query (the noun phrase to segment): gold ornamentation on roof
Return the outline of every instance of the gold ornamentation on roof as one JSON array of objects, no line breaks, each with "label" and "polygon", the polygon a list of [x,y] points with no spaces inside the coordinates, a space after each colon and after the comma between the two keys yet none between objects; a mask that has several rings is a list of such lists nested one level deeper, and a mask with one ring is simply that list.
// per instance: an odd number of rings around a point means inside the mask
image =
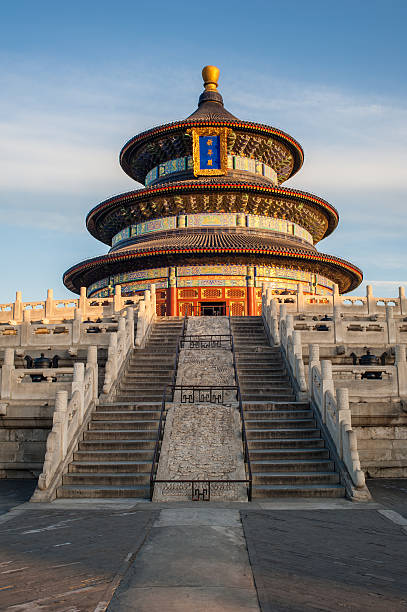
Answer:
[{"label": "gold ornamentation on roof", "polygon": [[208,65],[203,68],[202,72],[202,76],[204,81],[205,89],[207,91],[217,91],[218,82],[220,71],[216,66]]}]

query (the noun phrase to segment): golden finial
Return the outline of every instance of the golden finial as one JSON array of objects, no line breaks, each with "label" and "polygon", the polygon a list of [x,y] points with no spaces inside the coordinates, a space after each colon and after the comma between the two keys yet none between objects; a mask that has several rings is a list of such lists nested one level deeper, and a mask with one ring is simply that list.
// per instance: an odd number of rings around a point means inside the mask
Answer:
[{"label": "golden finial", "polygon": [[217,91],[217,88],[220,71],[216,66],[209,65],[204,67],[202,71],[202,75],[204,82],[206,92],[207,91]]}]

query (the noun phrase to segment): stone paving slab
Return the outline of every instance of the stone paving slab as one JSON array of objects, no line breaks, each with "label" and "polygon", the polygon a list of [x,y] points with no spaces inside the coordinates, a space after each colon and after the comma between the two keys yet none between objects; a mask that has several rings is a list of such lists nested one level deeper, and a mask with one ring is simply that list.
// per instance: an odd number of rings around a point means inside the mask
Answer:
[{"label": "stone paving slab", "polygon": [[288,512],[273,511],[251,512],[241,511],[242,520],[251,563],[262,612],[302,611],[313,610],[334,611],[341,610],[362,611],[407,610],[407,536],[402,527],[395,524],[375,510],[368,510],[364,512],[332,511],[301,511],[293,510]]},{"label": "stone paving slab", "polygon": [[29,500],[35,489],[37,484],[37,479],[7,479],[1,480],[0,478],[0,515],[1,515],[7,512],[12,508],[20,504]]},{"label": "stone paving slab", "polygon": [[25,512],[21,508],[10,513],[9,520],[0,523],[0,610],[12,610],[16,612],[31,610],[54,612],[93,611],[101,599],[111,598],[109,591],[112,582],[130,553],[134,553],[141,545],[148,531],[150,521],[154,518],[155,512],[112,510],[99,511],[40,508]]},{"label": "stone paving slab", "polygon": [[238,511],[232,510],[196,509],[162,510],[159,518],[155,523],[147,541],[142,550],[116,592],[108,609],[109,612],[123,612],[133,610],[140,612],[178,611],[211,612],[231,611],[236,612],[259,611],[258,602]]},{"label": "stone paving slab", "polygon": [[382,504],[384,507],[393,509],[403,515],[407,518],[407,479],[373,479],[367,481],[368,486],[375,501]]}]

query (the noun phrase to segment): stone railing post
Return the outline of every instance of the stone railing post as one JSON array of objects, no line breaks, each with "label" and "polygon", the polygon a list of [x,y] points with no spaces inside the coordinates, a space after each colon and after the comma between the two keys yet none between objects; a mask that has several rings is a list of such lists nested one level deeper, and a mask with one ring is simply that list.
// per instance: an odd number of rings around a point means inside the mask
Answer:
[{"label": "stone railing post", "polygon": [[82,317],[85,317],[87,313],[87,292],[86,287],[80,287],[80,294],[78,306],[79,310],[82,315]]},{"label": "stone railing post", "polygon": [[126,319],[124,316],[120,316],[118,320],[118,333],[121,334],[125,334],[126,332]]},{"label": "stone railing post", "polygon": [[1,369],[1,399],[10,399],[12,390],[12,374],[15,369],[14,360],[14,348],[6,348],[4,351],[4,360],[3,365]]},{"label": "stone railing post", "polygon": [[342,305],[342,298],[340,294],[339,293],[339,287],[335,282],[333,286],[332,304],[333,308],[336,306],[341,307]]},{"label": "stone railing post", "polygon": [[140,346],[144,337],[145,322],[146,310],[146,305],[144,299],[139,303],[139,307],[137,315],[137,326],[135,342],[135,346]]},{"label": "stone railing post", "polygon": [[135,331],[134,326],[134,308],[129,306],[126,313],[126,323],[127,329],[126,333],[130,336],[130,346],[134,347],[134,335]]},{"label": "stone railing post", "polygon": [[297,312],[304,312],[305,308],[305,302],[304,298],[303,285],[298,283],[297,288]]},{"label": "stone railing post", "polygon": [[271,318],[270,323],[270,327],[271,335],[275,345],[280,345],[279,318],[279,304],[277,300],[273,298],[270,304],[270,316]]},{"label": "stone railing post", "polygon": [[295,370],[294,374],[298,385],[299,391],[297,400],[301,400],[305,399],[305,395],[307,391],[304,363],[303,358],[302,352],[301,331],[293,331],[292,335],[293,343],[293,347]]},{"label": "stone railing post", "polygon": [[45,303],[45,318],[49,320],[51,320],[54,314],[54,306],[53,293],[53,289],[48,289],[47,292],[47,297]]},{"label": "stone railing post", "polygon": [[113,312],[115,313],[119,312],[122,308],[122,301],[123,303],[122,296],[122,289],[121,285],[116,285],[114,290],[113,305]]},{"label": "stone railing post", "polygon": [[366,287],[367,307],[367,313],[370,314],[375,314],[377,310],[376,305],[376,301],[373,295],[372,285],[367,285]]},{"label": "stone railing post", "polygon": [[397,369],[398,387],[398,391],[399,397],[407,397],[407,373],[406,350],[406,345],[396,345],[395,350],[395,365]]},{"label": "stone railing post", "polygon": [[396,323],[394,317],[394,313],[393,306],[386,305],[386,321],[387,325],[388,343],[391,344],[395,344],[397,340]]},{"label": "stone railing post", "polygon": [[20,339],[20,346],[29,346],[31,343],[31,321],[30,323],[31,315],[31,310],[23,310],[22,312],[23,316],[23,320],[21,324],[20,333],[21,334]]},{"label": "stone railing post", "polygon": [[84,414],[84,382],[85,366],[83,362],[78,362],[74,364],[73,378],[72,387],[72,396],[76,390],[80,396],[80,402],[78,418],[80,423],[82,422]]},{"label": "stone railing post", "polygon": [[16,294],[16,298],[13,307],[13,320],[19,323],[21,322],[23,317],[22,304],[22,292],[17,290]]},{"label": "stone railing post", "polygon": [[112,368],[111,373],[115,381],[117,374],[117,351],[118,337],[117,333],[112,333],[109,338],[108,355],[108,360],[111,364]]},{"label": "stone railing post", "polygon": [[309,344],[309,352],[308,375],[308,390],[311,397],[312,377],[312,368],[319,365],[320,361],[320,353],[318,344]]},{"label": "stone railing post", "polygon": [[406,315],[407,313],[407,300],[405,294],[405,288],[401,286],[400,285],[399,290],[400,314],[402,315]]},{"label": "stone railing post", "polygon": [[336,391],[336,398],[338,413],[338,420],[337,425],[339,432],[339,448],[337,448],[338,453],[341,459],[343,459],[343,428],[341,424],[351,426],[351,415],[349,405],[349,393],[347,388],[337,388]]},{"label": "stone railing post", "polygon": [[341,309],[339,305],[334,305],[333,310],[334,333],[334,340],[336,344],[341,344],[344,340],[343,327],[343,323],[341,313]]},{"label": "stone railing post", "polygon": [[87,357],[86,370],[91,369],[93,378],[92,389],[92,396],[95,401],[98,396],[98,374],[97,351],[97,346],[92,345],[88,347],[87,353]]},{"label": "stone railing post", "polygon": [[153,317],[156,313],[156,287],[154,283],[152,285],[151,283],[150,290],[151,294],[150,294],[152,314]]},{"label": "stone railing post", "polygon": [[287,338],[293,334],[294,330],[294,319],[292,314],[286,316],[286,322]]},{"label": "stone railing post", "polygon": [[75,344],[79,344],[80,342],[81,327],[82,319],[82,313],[80,309],[79,308],[75,308],[74,315],[74,319],[72,323],[72,343]]},{"label": "stone railing post", "polygon": [[58,457],[55,458],[57,464],[65,457],[67,450],[67,438],[66,415],[68,403],[68,391],[56,391],[55,408],[53,420],[53,430],[54,428],[54,423],[57,427],[57,431],[59,434],[59,439],[57,442],[58,446],[57,453]]},{"label": "stone railing post", "polygon": [[334,397],[334,389],[334,385],[332,375],[332,362],[329,360],[321,360],[321,370],[322,386],[323,408],[322,412],[323,422],[326,423],[326,394],[329,390]]}]

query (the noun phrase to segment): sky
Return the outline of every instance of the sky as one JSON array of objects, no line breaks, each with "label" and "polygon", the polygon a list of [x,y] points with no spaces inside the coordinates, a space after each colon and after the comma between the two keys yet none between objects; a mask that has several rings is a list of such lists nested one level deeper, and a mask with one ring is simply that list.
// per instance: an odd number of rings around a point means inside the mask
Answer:
[{"label": "sky", "polygon": [[293,0],[289,3],[253,0],[249,3],[208,0],[204,3],[85,0],[65,2],[21,0],[13,2],[2,1],[0,21],[0,304],[14,299],[16,290],[22,290],[24,301],[44,299],[48,287],[58,299],[73,296],[62,284],[62,273],[75,263],[107,252],[107,247],[90,236],[85,227],[85,216],[92,207],[110,196],[141,187],[121,171],[117,157],[124,143],[137,133],[156,125],[185,118],[195,110],[202,87],[201,68],[209,63],[220,67],[219,90],[229,111],[243,120],[265,123],[286,131],[301,143],[305,152],[304,166],[285,186],[309,191],[328,200],[340,213],[338,230],[318,245],[318,250],[347,259],[363,270],[365,281],[353,294],[364,295],[366,282],[372,284],[376,296],[395,296],[399,285],[407,286],[407,186],[406,24],[407,4],[406,0]]}]

